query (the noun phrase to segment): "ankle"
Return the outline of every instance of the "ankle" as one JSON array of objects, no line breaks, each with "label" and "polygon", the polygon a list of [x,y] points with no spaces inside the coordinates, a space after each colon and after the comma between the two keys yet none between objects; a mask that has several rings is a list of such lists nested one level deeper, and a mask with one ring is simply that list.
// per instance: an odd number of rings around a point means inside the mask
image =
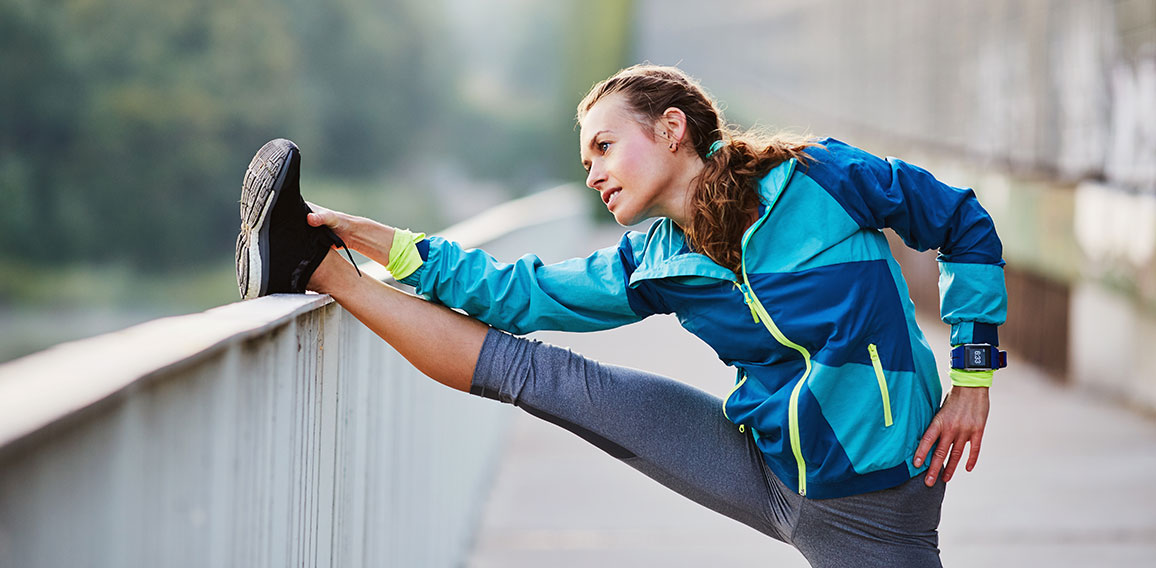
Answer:
[{"label": "ankle", "polygon": [[311,276],[305,289],[320,293],[332,295],[343,287],[348,278],[349,274],[353,274],[353,268],[336,250],[331,248]]}]

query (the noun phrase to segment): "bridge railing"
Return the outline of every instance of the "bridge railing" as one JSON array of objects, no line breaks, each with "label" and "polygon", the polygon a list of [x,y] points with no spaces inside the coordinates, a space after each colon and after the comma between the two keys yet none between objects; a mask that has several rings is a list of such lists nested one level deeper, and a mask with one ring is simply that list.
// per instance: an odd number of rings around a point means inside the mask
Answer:
[{"label": "bridge railing", "polygon": [[[326,295],[275,295],[194,314],[157,320],[114,333],[62,345],[0,366],[0,566],[449,566],[458,564],[468,548],[503,438],[510,408],[452,391],[425,378]],[[575,189],[563,187],[503,205],[441,233],[468,246],[481,246],[506,261],[530,248],[549,260],[586,252],[587,212]],[[375,264],[369,272],[380,279],[384,272]]]}]

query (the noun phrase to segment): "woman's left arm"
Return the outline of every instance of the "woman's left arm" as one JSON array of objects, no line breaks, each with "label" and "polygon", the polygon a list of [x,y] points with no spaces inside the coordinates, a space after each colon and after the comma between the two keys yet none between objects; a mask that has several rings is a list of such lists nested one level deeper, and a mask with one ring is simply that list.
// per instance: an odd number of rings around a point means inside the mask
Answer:
[{"label": "woman's left arm", "polygon": [[[989,214],[982,208],[971,189],[952,187],[938,180],[927,171],[894,158],[883,159],[833,139],[822,141],[826,150],[811,151],[817,162],[804,172],[824,187],[863,228],[892,228],[909,247],[918,250],[938,249],[941,319],[951,326],[950,344],[999,344],[997,327],[1006,321],[1006,300],[1001,243]],[[972,444],[965,469],[972,470],[978,457],[989,409],[988,388],[976,386],[968,371],[952,370],[953,388],[922,437],[913,462],[916,467],[922,466],[934,445],[926,483],[932,486],[942,470],[945,482],[952,477],[967,444]]]}]

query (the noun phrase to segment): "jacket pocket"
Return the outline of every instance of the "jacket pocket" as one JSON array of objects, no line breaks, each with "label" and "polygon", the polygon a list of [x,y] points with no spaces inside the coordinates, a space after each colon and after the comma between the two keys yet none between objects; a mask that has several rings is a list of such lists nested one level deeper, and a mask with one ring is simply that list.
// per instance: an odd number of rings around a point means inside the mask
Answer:
[{"label": "jacket pocket", "polygon": [[882,400],[884,424],[885,427],[890,427],[893,423],[888,386],[886,380],[876,344],[868,344],[868,350],[871,361],[877,380]]}]

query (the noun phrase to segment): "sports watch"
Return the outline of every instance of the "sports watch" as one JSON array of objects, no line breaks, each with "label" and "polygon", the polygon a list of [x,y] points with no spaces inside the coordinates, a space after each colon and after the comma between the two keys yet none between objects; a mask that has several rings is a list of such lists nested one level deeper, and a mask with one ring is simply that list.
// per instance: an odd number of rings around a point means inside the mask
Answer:
[{"label": "sports watch", "polygon": [[996,370],[1007,366],[1007,353],[990,344],[962,344],[954,347],[951,352],[951,368],[961,370],[973,371]]}]

